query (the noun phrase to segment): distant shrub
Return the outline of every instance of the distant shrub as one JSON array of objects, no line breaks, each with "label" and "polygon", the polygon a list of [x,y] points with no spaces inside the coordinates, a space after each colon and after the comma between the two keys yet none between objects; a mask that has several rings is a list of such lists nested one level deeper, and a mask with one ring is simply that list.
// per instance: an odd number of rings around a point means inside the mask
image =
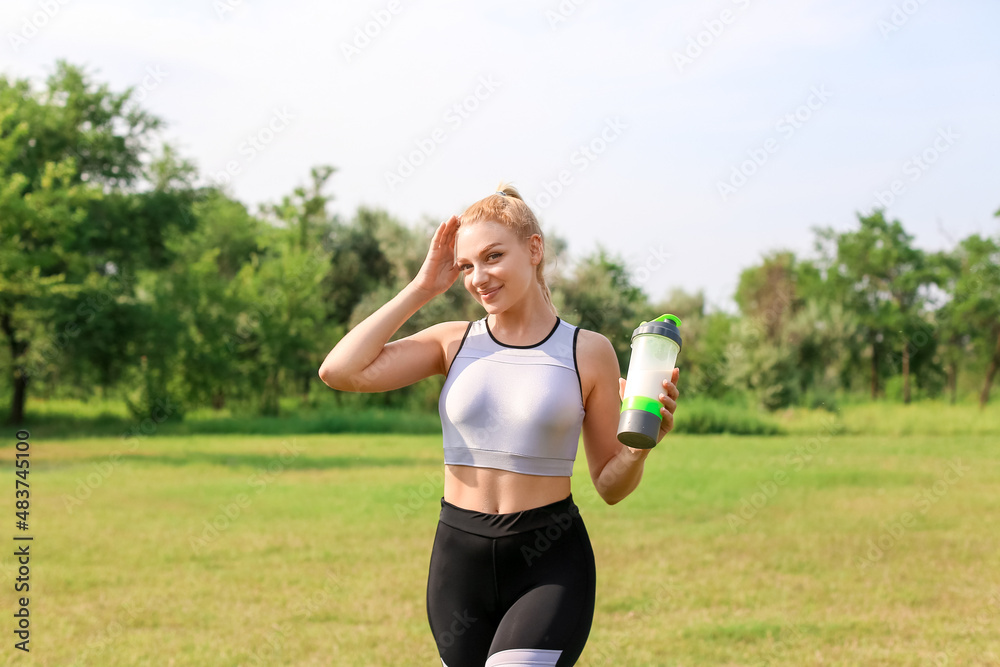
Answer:
[{"label": "distant shrub", "polygon": [[837,412],[839,408],[838,400],[835,392],[823,389],[815,389],[807,392],[803,397],[802,403],[805,408],[816,410],[822,410],[833,413]]},{"label": "distant shrub", "polygon": [[688,434],[725,434],[762,436],[767,435],[782,435],[785,431],[777,424],[751,409],[737,405],[725,404],[703,399],[680,400],[676,413],[674,432]]},{"label": "distant shrub", "polygon": [[164,433],[172,435],[193,434],[214,434],[237,433],[273,435],[286,434],[379,433],[431,434],[442,432],[437,414],[407,412],[392,410],[369,409],[361,411],[349,411],[299,415],[286,417],[222,418],[193,419],[164,429]]}]

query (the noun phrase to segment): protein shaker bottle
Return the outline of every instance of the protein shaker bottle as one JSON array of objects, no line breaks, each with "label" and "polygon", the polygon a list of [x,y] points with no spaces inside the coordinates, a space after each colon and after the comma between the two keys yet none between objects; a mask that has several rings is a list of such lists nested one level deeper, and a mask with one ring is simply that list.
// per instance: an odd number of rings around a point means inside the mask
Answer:
[{"label": "protein shaker bottle", "polygon": [[619,441],[630,447],[641,449],[649,449],[655,446],[661,422],[661,410],[663,406],[658,397],[663,391],[662,381],[670,379],[681,347],[681,337],[678,327],[682,321],[672,314],[665,314],[650,322],[643,322],[634,330],[631,341],[632,352],[630,358],[617,436]]}]

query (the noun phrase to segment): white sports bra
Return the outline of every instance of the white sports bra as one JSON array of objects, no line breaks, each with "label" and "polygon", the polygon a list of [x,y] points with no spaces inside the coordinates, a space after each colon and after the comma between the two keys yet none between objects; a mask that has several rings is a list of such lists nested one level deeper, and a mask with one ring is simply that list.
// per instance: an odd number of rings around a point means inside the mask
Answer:
[{"label": "white sports bra", "polygon": [[531,475],[552,476],[571,476],[579,441],[584,414],[581,382],[576,359],[576,341],[579,329],[558,318],[553,328],[545,339],[535,345],[517,346],[502,344],[494,338],[485,317],[469,325],[449,370],[439,398],[439,413],[442,422],[445,464],[493,468]]}]

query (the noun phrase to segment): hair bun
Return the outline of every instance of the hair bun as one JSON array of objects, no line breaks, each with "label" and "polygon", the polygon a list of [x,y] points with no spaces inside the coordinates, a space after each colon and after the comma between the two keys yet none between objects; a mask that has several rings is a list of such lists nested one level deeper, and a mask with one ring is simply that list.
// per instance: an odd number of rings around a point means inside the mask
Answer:
[{"label": "hair bun", "polygon": [[502,196],[511,197],[523,201],[523,199],[517,189],[511,184],[502,181],[497,187],[495,194]]}]

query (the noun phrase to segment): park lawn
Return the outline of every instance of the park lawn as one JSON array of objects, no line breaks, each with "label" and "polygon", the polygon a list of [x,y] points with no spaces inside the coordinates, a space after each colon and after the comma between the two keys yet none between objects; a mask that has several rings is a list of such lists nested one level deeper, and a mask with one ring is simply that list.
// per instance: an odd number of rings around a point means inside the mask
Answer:
[{"label": "park lawn", "polygon": [[[33,665],[439,665],[425,615],[424,586],[441,493],[440,436],[311,435],[150,437],[133,448],[121,438],[33,441],[31,475],[31,655],[16,658]],[[573,492],[594,543],[598,568],[597,611],[582,665],[1000,665],[1000,466],[996,435],[901,437],[832,436],[820,429],[812,434],[767,438],[671,435],[651,454],[640,489],[617,506],[605,506],[593,490],[580,450]],[[13,548],[0,558],[9,627],[0,662],[13,664]],[[13,458],[12,438],[3,453]],[[13,491],[5,501],[13,514]]]}]

